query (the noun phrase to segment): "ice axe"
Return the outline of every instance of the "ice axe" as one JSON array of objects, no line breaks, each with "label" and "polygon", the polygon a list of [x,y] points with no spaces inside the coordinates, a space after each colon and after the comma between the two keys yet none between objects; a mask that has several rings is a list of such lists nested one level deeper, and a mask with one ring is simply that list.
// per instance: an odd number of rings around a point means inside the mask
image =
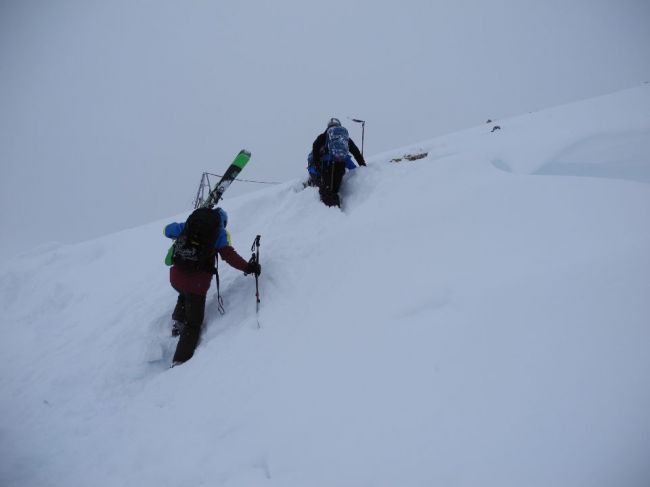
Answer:
[{"label": "ice axe", "polygon": [[360,123],[362,127],[362,142],[361,153],[363,157],[363,152],[365,133],[365,124],[366,122],[367,121],[354,118],[351,118],[350,120],[356,123]]}]

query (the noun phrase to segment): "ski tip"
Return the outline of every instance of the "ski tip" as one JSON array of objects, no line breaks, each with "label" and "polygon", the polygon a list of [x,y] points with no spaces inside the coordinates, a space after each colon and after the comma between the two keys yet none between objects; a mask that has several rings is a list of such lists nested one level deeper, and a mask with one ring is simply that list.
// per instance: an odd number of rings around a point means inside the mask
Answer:
[{"label": "ski tip", "polygon": [[245,155],[249,157],[251,156],[251,152],[249,150],[243,149],[241,150],[240,150],[239,154],[241,154]]}]

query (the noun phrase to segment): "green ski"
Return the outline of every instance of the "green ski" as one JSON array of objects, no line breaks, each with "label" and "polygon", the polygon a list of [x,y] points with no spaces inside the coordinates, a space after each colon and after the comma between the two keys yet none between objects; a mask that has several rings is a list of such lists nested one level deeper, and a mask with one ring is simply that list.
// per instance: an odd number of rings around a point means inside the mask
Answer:
[{"label": "green ski", "polygon": [[[223,194],[230,185],[236,178],[249,161],[251,157],[251,154],[248,150],[242,149],[237,155],[232,162],[216,186],[211,190],[209,196],[197,207],[204,208],[211,208],[215,206],[223,196]],[[173,244],[169,249],[165,258],[165,263],[168,267],[172,265]]]},{"label": "green ski", "polygon": [[211,207],[217,204],[226,190],[239,174],[249,161],[251,157],[251,153],[249,151],[242,149],[234,159],[220,180],[215,187],[210,193],[208,197],[201,205],[201,207]]}]

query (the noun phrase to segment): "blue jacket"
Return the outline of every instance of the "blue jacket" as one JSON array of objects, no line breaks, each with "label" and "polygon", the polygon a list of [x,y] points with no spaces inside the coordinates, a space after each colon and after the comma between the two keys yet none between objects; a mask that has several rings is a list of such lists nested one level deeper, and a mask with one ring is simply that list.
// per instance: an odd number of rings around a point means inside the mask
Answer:
[{"label": "blue jacket", "polygon": [[[320,174],[318,169],[314,161],[313,156],[313,152],[309,152],[307,160],[309,165],[307,166],[309,174],[316,176]],[[346,168],[350,170],[356,169],[357,167],[353,161],[352,157],[348,154],[345,160]],[[321,156],[321,162],[329,162],[330,158],[329,154],[325,154]]]}]

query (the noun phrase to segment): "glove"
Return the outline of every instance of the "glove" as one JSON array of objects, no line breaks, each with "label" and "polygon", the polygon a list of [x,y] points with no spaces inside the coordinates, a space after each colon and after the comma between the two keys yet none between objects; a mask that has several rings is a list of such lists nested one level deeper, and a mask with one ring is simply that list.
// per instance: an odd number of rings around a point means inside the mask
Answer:
[{"label": "glove", "polygon": [[252,273],[258,276],[261,274],[261,265],[257,262],[253,261],[249,261],[247,267],[244,271],[244,274],[247,275]]}]

